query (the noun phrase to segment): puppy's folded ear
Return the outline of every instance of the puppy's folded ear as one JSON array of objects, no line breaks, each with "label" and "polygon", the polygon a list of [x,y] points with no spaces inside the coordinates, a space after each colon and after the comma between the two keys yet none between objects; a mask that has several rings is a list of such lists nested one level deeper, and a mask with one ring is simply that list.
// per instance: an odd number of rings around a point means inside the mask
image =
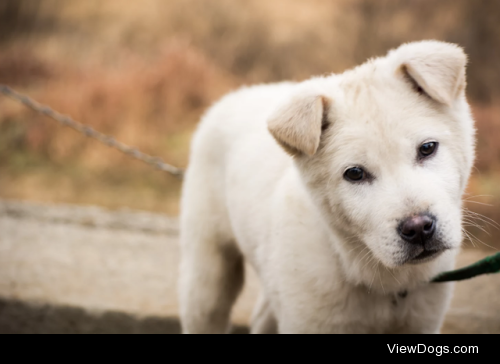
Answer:
[{"label": "puppy's folded ear", "polygon": [[466,73],[467,57],[462,48],[453,44],[435,41],[424,41],[404,45],[395,51],[398,56],[398,62],[401,64],[400,68],[421,93],[423,90],[428,96],[440,103],[450,106],[461,94],[465,90],[466,84]]},{"label": "puppy's folded ear", "polygon": [[320,140],[322,132],[327,122],[327,114],[329,106],[329,100],[321,96],[299,96],[294,98],[272,116],[268,123],[268,128],[270,132],[277,141],[287,152],[293,156],[304,154],[311,156],[316,153],[320,144]]}]

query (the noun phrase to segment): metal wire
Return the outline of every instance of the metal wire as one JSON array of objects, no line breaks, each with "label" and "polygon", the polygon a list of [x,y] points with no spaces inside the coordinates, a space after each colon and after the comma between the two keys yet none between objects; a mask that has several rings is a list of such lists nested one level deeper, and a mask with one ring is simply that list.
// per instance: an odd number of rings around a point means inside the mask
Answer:
[{"label": "metal wire", "polygon": [[89,138],[94,139],[135,159],[143,162],[161,171],[166,172],[182,180],[184,174],[184,170],[165,163],[161,158],[148,155],[140,151],[136,148],[131,147],[118,141],[114,138],[97,131],[90,127],[73,120],[71,117],[63,115],[53,110],[49,107],[41,104],[26,96],[17,92],[5,85],[0,84],[0,93],[1,93],[21,103],[27,107],[58,122],[63,126],[69,127]]}]

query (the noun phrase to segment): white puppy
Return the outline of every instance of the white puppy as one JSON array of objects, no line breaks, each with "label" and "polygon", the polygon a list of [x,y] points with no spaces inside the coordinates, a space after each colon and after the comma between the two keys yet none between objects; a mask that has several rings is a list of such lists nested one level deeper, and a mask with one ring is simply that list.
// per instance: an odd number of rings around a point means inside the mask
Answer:
[{"label": "white puppy", "polygon": [[180,290],[182,324],[185,333],[223,333],[228,331],[231,308],[242,287],[244,260],[251,264],[261,279],[263,291],[254,315],[252,329],[256,333],[439,333],[452,293],[453,285],[427,283],[438,273],[452,269],[462,240],[462,197],[474,160],[474,124],[465,95],[467,58],[462,49],[454,45],[435,41],[405,44],[387,55],[342,74],[302,82],[260,86],[244,89],[228,96],[209,111],[195,135],[182,198],[181,234],[182,254]]}]

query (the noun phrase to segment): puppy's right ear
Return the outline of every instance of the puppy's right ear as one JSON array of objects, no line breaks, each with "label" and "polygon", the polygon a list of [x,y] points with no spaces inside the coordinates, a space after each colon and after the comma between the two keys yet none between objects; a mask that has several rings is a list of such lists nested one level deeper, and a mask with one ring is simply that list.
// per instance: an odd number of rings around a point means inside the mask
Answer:
[{"label": "puppy's right ear", "polygon": [[441,103],[449,106],[464,92],[466,85],[466,72],[467,58],[463,49],[456,45],[437,41],[421,41],[423,42],[410,43],[402,46],[394,52],[398,57],[399,62],[402,63],[401,69],[417,87],[424,91],[429,97]]},{"label": "puppy's right ear", "polygon": [[314,155],[318,149],[323,128],[326,122],[326,117],[329,106],[329,100],[321,96],[301,96],[295,98],[284,107],[278,110],[271,118],[268,123],[268,128],[270,132],[277,141],[290,155],[295,156],[302,154],[310,156]]}]

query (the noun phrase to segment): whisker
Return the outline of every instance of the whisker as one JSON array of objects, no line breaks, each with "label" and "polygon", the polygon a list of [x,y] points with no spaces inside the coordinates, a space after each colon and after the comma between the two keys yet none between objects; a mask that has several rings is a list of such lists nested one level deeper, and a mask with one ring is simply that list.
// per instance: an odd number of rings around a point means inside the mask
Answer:
[{"label": "whisker", "polygon": [[[370,264],[375,261],[376,263],[376,259],[373,255],[371,256],[370,256],[368,260],[363,266],[361,269],[362,272],[369,264]],[[363,257],[364,258],[360,261],[363,262],[363,260],[367,257],[368,253],[371,253],[369,252]]]},{"label": "whisker", "polygon": [[368,250],[368,247],[366,246],[356,255],[355,260],[357,260],[361,254],[367,250]]},{"label": "whisker", "polygon": [[475,201],[466,201],[467,203],[471,203],[475,204],[480,205],[491,207],[495,206],[494,205],[485,203],[483,203]]},{"label": "whisker", "polygon": [[468,225],[468,227],[476,228],[477,229],[481,231],[485,234],[490,237],[492,237],[492,234],[483,228],[479,226],[475,225]]},{"label": "whisker", "polygon": [[490,227],[497,229],[495,230],[500,230],[500,225],[498,225],[492,222],[485,220],[482,217],[478,216],[471,217],[473,216],[469,217],[478,220],[483,223]]},{"label": "whisker", "polygon": [[473,198],[484,197],[495,197],[492,195],[474,195],[476,196],[471,196],[463,200],[467,201]]},{"label": "whisker", "polygon": [[[356,247],[352,249],[347,252],[347,254],[349,254],[353,252],[358,249],[360,248],[358,247]],[[345,242],[348,244],[349,244],[349,242]]]},{"label": "whisker", "polygon": [[[371,289],[375,280],[376,275],[373,275],[372,281],[371,282],[369,286],[369,293],[371,293]],[[377,263],[376,261],[375,264],[373,268],[375,268]]]},{"label": "whisker", "polygon": [[500,229],[500,224],[494,220],[486,216],[470,210],[466,208],[463,211],[468,217],[478,219],[483,222],[495,227],[498,229]]},{"label": "whisker", "polygon": [[468,233],[468,232],[463,229],[462,230],[462,231],[466,237],[472,245],[475,249],[476,247],[472,239]]},{"label": "whisker", "polygon": [[379,278],[380,284],[381,284],[384,295],[386,294],[384,285],[383,284],[382,278],[380,272],[380,265],[378,265],[377,270],[377,274]]},{"label": "whisker", "polygon": [[476,224],[465,224],[462,226],[468,227],[472,227],[476,228],[480,230],[486,234],[491,237],[492,236],[491,233],[490,233],[486,230],[480,226]]},{"label": "whisker", "polygon": [[464,218],[463,221],[463,226],[474,227],[482,231],[488,235],[491,236],[490,232],[489,232],[482,226],[474,221],[467,219]]},{"label": "whisker", "polygon": [[[362,248],[362,246],[357,245],[352,248],[352,249],[347,252],[347,254],[349,254],[353,252],[358,249]],[[353,243],[356,239],[354,238],[350,238],[346,240],[345,239],[344,243],[349,245],[349,244]]]},{"label": "whisker", "polygon": [[396,277],[390,269],[384,266],[386,269],[391,275],[400,286],[401,284],[401,283]]},{"label": "whisker", "polygon": [[475,237],[476,242],[479,242],[488,247],[498,252],[500,252],[499,250],[494,247],[491,246],[485,243],[481,240],[478,238],[473,234],[469,232],[468,232],[474,239]]}]

